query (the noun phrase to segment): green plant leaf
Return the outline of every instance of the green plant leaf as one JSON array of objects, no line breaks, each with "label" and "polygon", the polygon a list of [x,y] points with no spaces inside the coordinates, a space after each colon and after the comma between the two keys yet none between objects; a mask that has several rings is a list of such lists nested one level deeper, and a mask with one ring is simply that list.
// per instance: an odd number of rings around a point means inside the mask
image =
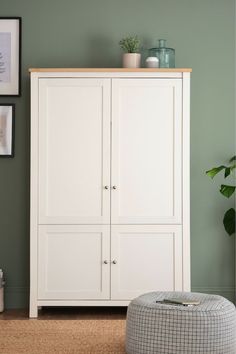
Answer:
[{"label": "green plant leaf", "polygon": [[225,166],[221,165],[222,166],[212,168],[211,170],[206,171],[206,174],[213,179],[215,176],[216,175],[221,171],[226,168]]},{"label": "green plant leaf", "polygon": [[229,236],[233,235],[235,232],[235,226],[236,214],[235,209],[231,208],[225,214],[223,220],[224,227]]},{"label": "green plant leaf", "polygon": [[224,177],[226,178],[230,175],[231,171],[231,168],[230,167],[226,167],[225,170]]},{"label": "green plant leaf", "polygon": [[230,162],[236,161],[236,155],[232,157],[229,161]]},{"label": "green plant leaf", "polygon": [[220,192],[223,195],[228,198],[235,192],[236,187],[234,186],[225,185],[221,185]]}]

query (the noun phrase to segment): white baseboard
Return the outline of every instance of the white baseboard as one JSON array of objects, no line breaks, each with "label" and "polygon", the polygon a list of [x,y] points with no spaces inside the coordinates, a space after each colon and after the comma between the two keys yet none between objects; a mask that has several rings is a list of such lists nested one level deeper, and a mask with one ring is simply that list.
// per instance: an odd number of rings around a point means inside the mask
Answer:
[{"label": "white baseboard", "polygon": [[[4,290],[5,296],[5,308],[27,308],[29,303],[29,287],[8,287],[6,286]],[[235,298],[236,290],[233,286],[231,287],[205,287],[193,286],[191,289],[192,292],[199,292],[204,293],[215,294],[223,296],[227,298],[231,301],[235,301]]]}]

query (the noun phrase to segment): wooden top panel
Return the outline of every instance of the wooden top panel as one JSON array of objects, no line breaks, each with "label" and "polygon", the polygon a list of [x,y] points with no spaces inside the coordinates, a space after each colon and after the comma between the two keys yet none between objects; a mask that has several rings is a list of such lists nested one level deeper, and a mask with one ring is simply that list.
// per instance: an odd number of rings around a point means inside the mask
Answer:
[{"label": "wooden top panel", "polygon": [[146,72],[192,72],[192,68],[31,68],[30,67],[29,72],[125,72],[141,72],[145,73]]}]

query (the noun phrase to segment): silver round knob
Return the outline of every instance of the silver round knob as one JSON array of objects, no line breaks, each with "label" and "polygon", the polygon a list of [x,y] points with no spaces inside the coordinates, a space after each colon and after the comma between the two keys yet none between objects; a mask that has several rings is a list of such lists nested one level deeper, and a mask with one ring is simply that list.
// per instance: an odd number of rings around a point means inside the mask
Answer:
[{"label": "silver round knob", "polygon": [[109,186],[106,185],[104,188],[107,190],[109,189]]},{"label": "silver round knob", "polygon": [[108,261],[106,260],[105,259],[103,263],[105,264],[108,264]]},{"label": "silver round knob", "polygon": [[117,261],[115,260],[112,261],[113,264],[117,264]]},{"label": "silver round knob", "polygon": [[114,185],[112,188],[115,190],[117,189],[117,186]]}]

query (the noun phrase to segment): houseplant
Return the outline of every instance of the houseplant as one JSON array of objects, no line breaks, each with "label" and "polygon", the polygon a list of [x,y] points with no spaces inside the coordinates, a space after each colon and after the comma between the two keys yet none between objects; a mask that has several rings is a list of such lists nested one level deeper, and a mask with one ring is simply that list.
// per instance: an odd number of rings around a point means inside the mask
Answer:
[{"label": "houseplant", "polygon": [[[236,156],[233,156],[229,161],[229,165],[225,166],[226,165],[221,165],[217,167],[215,167],[207,171],[206,172],[207,175],[213,179],[219,172],[224,171],[224,178],[226,178],[231,175],[235,177],[236,160]],[[225,212],[223,220],[224,227],[229,236],[235,234],[235,228],[236,212],[234,208],[231,208]],[[220,191],[220,193],[224,196],[228,198],[232,196],[234,194],[236,187],[235,185],[231,185],[221,184]]]},{"label": "houseplant", "polygon": [[140,41],[137,36],[129,36],[120,40],[119,45],[120,43],[120,46],[124,52],[123,57],[123,67],[126,68],[136,68],[140,67],[141,61],[141,55],[142,54],[138,53],[140,45]]}]

